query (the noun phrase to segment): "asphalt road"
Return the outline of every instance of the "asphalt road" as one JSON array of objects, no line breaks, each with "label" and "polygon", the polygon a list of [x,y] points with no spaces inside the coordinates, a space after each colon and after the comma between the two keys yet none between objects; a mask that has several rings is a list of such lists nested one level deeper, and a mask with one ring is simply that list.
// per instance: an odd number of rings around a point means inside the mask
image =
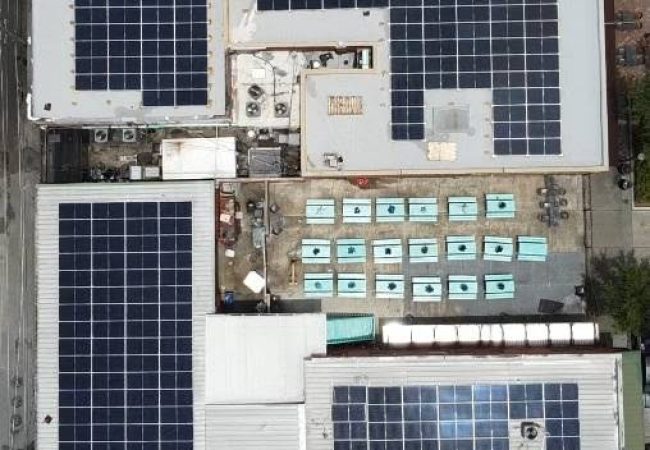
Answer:
[{"label": "asphalt road", "polygon": [[41,156],[38,130],[26,118],[25,97],[29,89],[27,82],[27,29],[29,0],[0,0],[0,450],[32,448],[35,438],[35,398],[34,393],[35,359],[35,312],[36,304],[34,246],[35,188],[40,179]]}]

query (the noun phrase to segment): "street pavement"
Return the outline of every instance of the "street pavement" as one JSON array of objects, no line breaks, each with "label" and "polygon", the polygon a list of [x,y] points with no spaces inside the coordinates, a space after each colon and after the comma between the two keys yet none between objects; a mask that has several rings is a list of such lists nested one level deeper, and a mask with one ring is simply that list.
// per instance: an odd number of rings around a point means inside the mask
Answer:
[{"label": "street pavement", "polygon": [[0,0],[0,450],[31,448],[35,439],[34,360],[35,328],[34,324],[35,310],[34,218],[35,214],[34,205],[35,187],[40,179],[40,154],[38,129],[26,120],[25,97],[28,90],[27,79],[27,43],[26,39],[27,9],[31,2],[22,0]]}]

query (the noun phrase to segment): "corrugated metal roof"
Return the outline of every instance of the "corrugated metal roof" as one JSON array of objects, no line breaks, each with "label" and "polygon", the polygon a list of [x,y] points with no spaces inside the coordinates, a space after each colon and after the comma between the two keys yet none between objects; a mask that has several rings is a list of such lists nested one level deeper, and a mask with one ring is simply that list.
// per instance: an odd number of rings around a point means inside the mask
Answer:
[{"label": "corrugated metal roof", "polygon": [[416,357],[313,358],[305,363],[306,429],[307,447],[311,450],[330,450],[333,446],[333,434],[331,418],[332,387],[336,385],[351,385],[384,386],[397,385],[502,383],[530,382],[577,383],[579,387],[581,450],[619,450],[619,387],[621,354],[554,354],[547,355],[491,356],[486,357],[433,355]]},{"label": "corrugated metal roof", "polygon": [[303,362],[308,356],[326,353],[326,314],[282,314],[280,315],[247,315],[243,316],[223,315],[209,315],[206,319],[207,328],[206,339],[206,404],[247,404],[304,402]]},{"label": "corrugated metal roof", "polygon": [[[37,388],[37,435],[40,448],[58,448],[58,326],[59,314],[58,273],[59,269],[58,246],[58,204],[70,202],[192,201],[195,206],[192,210],[193,226],[192,246],[193,326],[193,376],[194,422],[199,424],[204,422],[204,372],[205,314],[214,311],[215,246],[214,213],[215,185],[213,181],[188,182],[93,184],[40,185],[37,194],[36,243],[37,251]],[[200,426],[194,426],[194,449],[205,449],[205,429]],[[53,419],[48,425],[44,419],[49,415]]]},{"label": "corrugated metal roof", "polygon": [[267,449],[290,450],[305,450],[304,433],[304,405],[291,404],[289,405],[210,405],[206,407],[206,436],[210,449],[219,450],[254,450]]}]

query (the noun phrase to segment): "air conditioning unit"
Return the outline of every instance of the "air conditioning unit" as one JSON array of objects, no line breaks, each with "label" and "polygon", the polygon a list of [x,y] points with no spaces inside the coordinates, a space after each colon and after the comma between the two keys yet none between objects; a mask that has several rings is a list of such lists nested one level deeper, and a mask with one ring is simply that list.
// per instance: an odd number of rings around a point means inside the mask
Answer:
[{"label": "air conditioning unit", "polygon": [[126,128],[122,129],[122,142],[129,143],[133,143],[137,142],[137,129],[133,128]]},{"label": "air conditioning unit", "polygon": [[98,129],[94,129],[94,142],[97,143],[107,143],[109,138],[109,129],[107,128],[96,128]]},{"label": "air conditioning unit", "polygon": [[274,105],[274,111],[275,117],[287,117],[289,113],[289,107],[287,103],[285,102],[279,102]]},{"label": "air conditioning unit", "polygon": [[343,166],[343,157],[338,153],[323,153],[323,164],[328,168],[339,170],[341,170]]},{"label": "air conditioning unit", "polygon": [[261,113],[261,105],[257,102],[252,102],[252,101],[246,103],[246,116],[249,117],[260,117]]}]

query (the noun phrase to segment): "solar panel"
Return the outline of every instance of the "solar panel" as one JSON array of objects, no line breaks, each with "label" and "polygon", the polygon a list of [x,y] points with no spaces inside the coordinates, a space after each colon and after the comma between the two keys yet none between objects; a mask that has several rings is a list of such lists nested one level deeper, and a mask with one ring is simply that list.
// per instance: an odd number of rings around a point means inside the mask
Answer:
[{"label": "solar panel", "polygon": [[398,140],[424,139],[423,90],[442,89],[493,88],[494,151],[495,155],[526,155],[561,154],[561,145],[557,2],[525,0],[502,2],[473,1],[445,2],[438,0],[402,0],[391,4],[391,66],[393,110],[392,119],[392,138]]},{"label": "solar panel", "polygon": [[66,203],[59,206],[59,449],[191,449],[193,440],[192,345],[192,202]]},{"label": "solar panel", "polygon": [[[425,91],[443,89],[493,89],[493,134],[495,155],[561,155],[558,6],[556,0],[456,0],[392,0],[390,4],[391,134],[393,140],[425,140]],[[258,10],[277,10],[298,9],[288,0],[257,0]],[[344,7],[341,0],[317,0],[310,8],[308,0],[298,0],[308,9]],[[388,6],[367,0],[367,5],[350,0],[349,7],[375,7]]]},{"label": "solar panel", "polygon": [[207,78],[207,0],[75,0],[75,90],[141,90],[143,106],[205,105],[208,101]]},{"label": "solar panel", "polygon": [[257,9],[261,11],[275,11],[298,10],[342,9],[353,8],[367,8],[388,7],[389,0],[257,0]]},{"label": "solar panel", "polygon": [[455,449],[480,450],[509,450],[511,421],[527,421],[541,422],[546,430],[546,448],[554,450],[580,450],[578,407],[578,386],[573,383],[531,383],[527,384],[388,386],[334,386],[331,415],[333,426],[334,448],[338,450],[380,449],[403,450]]}]

